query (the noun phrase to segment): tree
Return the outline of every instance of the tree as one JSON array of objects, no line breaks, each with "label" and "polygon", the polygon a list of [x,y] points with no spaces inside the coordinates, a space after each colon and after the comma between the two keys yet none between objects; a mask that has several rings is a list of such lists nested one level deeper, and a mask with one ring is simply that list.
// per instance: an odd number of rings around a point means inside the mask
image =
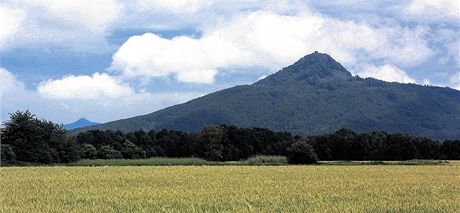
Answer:
[{"label": "tree", "polygon": [[207,160],[214,161],[219,161],[223,160],[224,155],[223,157],[224,148],[223,144],[224,136],[224,130],[222,127],[210,126],[206,126],[200,133],[198,137],[199,137],[199,143],[201,144],[202,148],[202,157]]},{"label": "tree", "polygon": [[[352,149],[353,143],[356,143],[357,134],[353,131],[348,129],[339,129],[339,130],[335,132],[335,134],[330,135],[331,142],[333,143],[334,149],[332,150],[332,154],[334,159],[343,160],[350,160],[351,156],[349,155],[352,154]],[[360,148],[356,147],[356,148],[359,149],[354,151],[359,151]]]},{"label": "tree", "polygon": [[44,142],[39,138],[38,139],[39,131],[38,126],[34,115],[28,111],[22,112],[17,110],[17,112],[10,114],[10,120],[4,123],[5,128],[2,132],[2,142],[10,145],[16,152],[17,160],[21,161],[32,162],[46,162],[51,161],[48,148]]},{"label": "tree", "polygon": [[82,149],[82,155],[81,157],[85,159],[93,159],[97,158],[98,154],[97,150],[94,146],[90,144],[85,143],[81,145]]},{"label": "tree", "polygon": [[140,148],[135,145],[135,144],[128,140],[127,139],[123,145],[123,149],[122,152],[123,158],[132,159],[145,158],[146,153]]},{"label": "tree", "polygon": [[14,152],[12,147],[8,144],[1,144],[1,160],[2,164],[4,162],[10,163],[15,161],[16,160],[16,156]]},{"label": "tree", "polygon": [[324,160],[333,160],[335,156],[332,155],[332,151],[335,148],[331,142],[330,137],[327,135],[317,135],[319,136],[308,137],[309,144],[311,144],[316,152],[319,159]]},{"label": "tree", "polygon": [[41,119],[36,118],[30,111],[17,111],[17,112],[10,114],[10,119],[4,123],[5,128],[2,131],[2,142],[10,145],[13,149],[16,155],[16,159],[19,161],[41,163],[57,163],[75,161],[79,157],[78,148],[74,150],[74,148],[78,146],[70,140],[66,134],[66,132],[61,125]]},{"label": "tree", "polygon": [[305,141],[300,141],[295,143],[294,143],[288,147],[287,152],[287,158],[289,163],[292,164],[313,164],[317,162],[318,160],[317,156],[312,146]]},{"label": "tree", "polygon": [[449,140],[447,141],[445,141],[441,146],[442,156],[444,159],[453,160],[460,160],[460,140],[453,141]]},{"label": "tree", "polygon": [[415,146],[417,147],[418,153],[417,159],[439,159],[440,157],[440,151],[441,145],[439,142],[426,138],[417,138]]},{"label": "tree", "polygon": [[369,145],[368,150],[366,154],[367,155],[366,160],[386,160],[385,150],[385,146],[387,139],[387,133],[386,133],[382,131],[375,131],[371,133],[369,140]]},{"label": "tree", "polygon": [[191,155],[190,146],[192,146],[192,143],[190,143],[190,138],[189,134],[180,131],[172,130],[168,130],[164,129],[156,134],[157,143],[159,147],[155,149],[160,153],[158,154],[163,154],[169,157],[185,157]]},{"label": "tree", "polygon": [[66,163],[75,162],[79,160],[80,160],[81,150],[80,146],[78,145],[74,139],[68,137],[64,137],[66,138],[63,138],[58,150],[59,158],[59,162],[62,163]]},{"label": "tree", "polygon": [[105,146],[101,146],[98,152],[100,158],[105,159],[115,159],[122,158],[122,155],[120,151],[114,149],[112,146],[108,145],[103,145]]},{"label": "tree", "polygon": [[399,133],[394,133],[396,134],[388,134],[386,143],[385,154],[387,158],[386,160],[406,160],[415,159],[418,155],[418,151],[415,146],[414,139],[408,135]]}]

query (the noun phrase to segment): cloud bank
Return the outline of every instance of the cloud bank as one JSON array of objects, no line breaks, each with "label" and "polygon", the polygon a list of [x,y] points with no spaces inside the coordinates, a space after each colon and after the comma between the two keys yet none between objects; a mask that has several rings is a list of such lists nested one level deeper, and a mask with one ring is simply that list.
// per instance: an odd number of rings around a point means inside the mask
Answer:
[{"label": "cloud bank", "polygon": [[20,27],[20,26],[24,19],[24,12],[20,10],[14,9],[5,5],[1,4],[0,5],[0,24],[1,28],[0,33],[0,50],[6,45],[9,40],[13,39],[15,34],[16,34]]},{"label": "cloud bank", "polygon": [[174,13],[194,13],[198,11],[203,8],[207,7],[211,5],[213,1],[211,0],[173,0],[175,1],[167,0],[137,0],[136,3],[137,7],[141,10],[167,11]]},{"label": "cloud bank", "polygon": [[460,17],[460,2],[456,0],[412,0],[405,9],[406,15],[416,18],[427,20],[450,20],[457,21]]},{"label": "cloud bank", "polygon": [[452,86],[454,88],[458,90],[460,90],[460,72],[458,73],[457,74],[450,77],[450,83]]},{"label": "cloud bank", "polygon": [[0,122],[4,121],[7,117],[7,112],[30,109],[40,117],[44,116],[49,120],[70,122],[85,115],[88,119],[104,122],[119,118],[129,117],[152,112],[152,110],[161,108],[187,101],[204,94],[192,91],[171,91],[151,92],[139,91],[127,84],[121,82],[116,78],[105,73],[96,73],[90,76],[81,75],[79,76],[66,76],[61,79],[51,80],[45,81],[40,84],[37,89],[27,89],[21,81],[12,73],[4,68],[0,68],[0,101],[1,111]]},{"label": "cloud bank", "polygon": [[[13,47],[30,48],[31,46],[48,45],[52,45],[85,51],[92,49],[94,52],[98,48],[102,48],[107,44],[105,38],[108,30],[115,21],[122,15],[123,5],[115,0],[43,0],[37,1],[5,0],[3,4],[0,4],[0,25],[2,29],[0,33],[0,48],[5,36],[10,35],[9,46]],[[95,49],[90,46],[97,46]],[[14,37],[10,36],[14,33]]]},{"label": "cloud bank", "polygon": [[[178,81],[190,83],[213,83],[216,75],[223,70],[235,69],[243,67],[265,67],[274,72],[282,67],[290,64],[304,55],[314,51],[327,52],[340,62],[351,68],[376,61],[385,64],[393,64],[403,67],[410,67],[425,61],[433,55],[433,51],[425,39],[428,29],[421,27],[409,28],[394,24],[385,24],[377,26],[349,21],[343,21],[313,13],[305,12],[293,15],[282,15],[271,12],[258,11],[236,17],[204,32],[202,37],[196,38],[185,36],[180,36],[169,39],[150,33],[132,37],[125,42],[114,55],[111,69],[119,72],[126,76],[149,77],[165,77],[174,75]],[[386,75],[386,71],[382,73],[378,76]],[[380,72],[381,68],[373,71]],[[397,72],[404,72],[400,68]]]},{"label": "cloud bank", "polygon": [[389,82],[411,83],[416,83],[416,81],[410,77],[402,70],[392,65],[385,64],[387,65],[380,66],[378,67],[371,65],[366,66],[362,72],[361,72],[357,74],[361,77],[367,78],[369,77]]}]

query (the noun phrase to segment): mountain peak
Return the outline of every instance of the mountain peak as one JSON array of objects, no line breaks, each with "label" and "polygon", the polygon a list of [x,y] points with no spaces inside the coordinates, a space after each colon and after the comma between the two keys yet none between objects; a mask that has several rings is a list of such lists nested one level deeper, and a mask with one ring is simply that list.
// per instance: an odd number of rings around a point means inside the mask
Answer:
[{"label": "mountain peak", "polygon": [[314,53],[307,55],[303,57],[293,64],[281,70],[286,72],[303,73],[308,74],[316,78],[323,78],[337,75],[341,75],[344,77],[352,77],[351,73],[346,70],[341,64],[336,61],[329,55],[324,53],[320,53],[316,50]]},{"label": "mountain peak", "polygon": [[82,118],[79,119],[75,122],[91,122],[87,119],[82,117]]},{"label": "mountain peak", "polygon": [[63,127],[68,130],[71,130],[77,128],[89,126],[96,125],[100,123],[93,122],[88,120],[89,119],[83,118],[81,118],[76,121],[72,123],[66,124]]},{"label": "mountain peak", "polygon": [[256,83],[256,85],[272,85],[270,86],[296,83],[307,84],[311,85],[333,81],[338,80],[345,80],[353,77],[352,76],[351,73],[346,70],[343,66],[327,54],[316,51],[315,52],[307,55],[303,57],[293,64],[262,80]]},{"label": "mountain peak", "polygon": [[316,64],[338,64],[331,56],[325,53],[320,53],[317,51],[313,52],[313,53],[306,55],[300,59],[296,62],[293,64],[305,64],[309,65]]}]

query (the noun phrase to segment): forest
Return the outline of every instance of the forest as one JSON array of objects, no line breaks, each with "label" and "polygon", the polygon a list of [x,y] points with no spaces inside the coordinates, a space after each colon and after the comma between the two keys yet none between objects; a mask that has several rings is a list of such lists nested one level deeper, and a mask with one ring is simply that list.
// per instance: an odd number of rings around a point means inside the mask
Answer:
[{"label": "forest", "polygon": [[132,132],[91,130],[74,135],[69,135],[62,125],[38,118],[29,111],[18,111],[11,114],[10,120],[6,121],[1,132],[1,161],[13,164],[23,162],[28,162],[42,164],[52,164],[69,163],[84,159],[134,159],[158,157],[196,157],[211,161],[237,161],[258,155],[269,155],[286,156],[290,163],[314,163],[318,160],[325,161],[334,161],[338,160],[351,161],[394,161],[416,159],[437,159],[460,160],[460,140],[454,140],[438,141],[427,138],[416,137],[400,133],[388,133],[381,131],[376,131],[369,133],[360,133],[347,129],[340,129],[333,133],[304,137],[297,136],[287,132],[277,132],[264,128],[242,128],[224,125],[216,126],[208,126],[199,131],[190,133],[168,129],[164,129],[160,131],[146,131],[140,130]]}]

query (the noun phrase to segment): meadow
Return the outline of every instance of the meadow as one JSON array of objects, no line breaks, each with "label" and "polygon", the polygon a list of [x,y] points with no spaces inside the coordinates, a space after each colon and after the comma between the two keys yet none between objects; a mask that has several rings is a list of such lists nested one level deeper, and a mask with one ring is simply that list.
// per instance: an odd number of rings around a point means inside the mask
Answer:
[{"label": "meadow", "polygon": [[82,167],[10,167],[0,168],[0,212],[221,212],[375,212],[460,212],[460,162],[455,161],[448,164],[434,165],[327,165],[292,166],[164,166],[157,167],[147,166],[142,167],[126,166]]}]

